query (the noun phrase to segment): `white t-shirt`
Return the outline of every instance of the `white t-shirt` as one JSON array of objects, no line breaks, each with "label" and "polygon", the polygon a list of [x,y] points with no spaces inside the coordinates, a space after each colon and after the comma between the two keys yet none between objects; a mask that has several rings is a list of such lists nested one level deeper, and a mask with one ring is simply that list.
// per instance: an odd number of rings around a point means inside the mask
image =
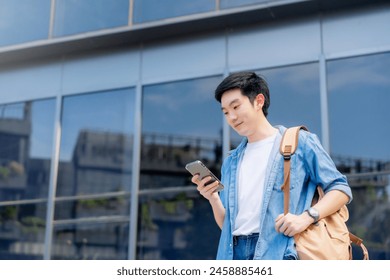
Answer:
[{"label": "white t-shirt", "polygon": [[263,197],[266,168],[269,160],[269,156],[271,152],[276,135],[276,134],[265,139],[252,143],[248,143],[239,167],[238,190],[238,213],[235,222],[235,227],[233,231],[233,235],[247,235],[259,232],[260,213]]}]

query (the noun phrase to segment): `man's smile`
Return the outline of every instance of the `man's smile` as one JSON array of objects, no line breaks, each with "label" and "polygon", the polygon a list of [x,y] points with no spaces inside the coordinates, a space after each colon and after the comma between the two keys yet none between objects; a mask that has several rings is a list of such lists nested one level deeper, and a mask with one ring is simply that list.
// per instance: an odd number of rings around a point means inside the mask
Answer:
[{"label": "man's smile", "polygon": [[242,124],[244,123],[242,122],[239,123],[234,125],[234,128],[236,128]]}]

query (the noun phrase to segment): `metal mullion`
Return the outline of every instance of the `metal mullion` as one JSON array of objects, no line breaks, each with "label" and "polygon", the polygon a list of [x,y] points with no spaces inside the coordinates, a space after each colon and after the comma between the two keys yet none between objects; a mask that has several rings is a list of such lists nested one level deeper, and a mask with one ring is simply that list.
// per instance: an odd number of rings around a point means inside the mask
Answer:
[{"label": "metal mullion", "polygon": [[125,196],[129,196],[131,194],[130,193],[126,191],[123,191],[119,192],[109,192],[97,194],[87,194],[75,196],[67,196],[57,197],[55,198],[55,202],[71,201],[84,200],[92,199],[109,198]]},{"label": "metal mullion", "polygon": [[129,218],[127,217],[129,216],[121,215],[111,215],[113,216],[108,216],[90,217],[86,217],[74,219],[69,219],[57,220],[53,222],[53,226],[58,227],[58,226],[71,225],[75,225],[80,224],[84,225],[88,223],[89,224],[104,223],[102,224],[111,223],[118,223],[127,222]]},{"label": "metal mullion", "polygon": [[328,104],[327,91],[327,83],[326,66],[326,62],[325,58],[323,54],[321,54],[319,60],[319,64],[320,94],[321,122],[322,140],[322,144],[325,150],[329,153],[330,153],[330,147],[329,124]]},{"label": "metal mullion", "polygon": [[47,203],[47,198],[40,198],[36,199],[30,199],[20,200],[6,201],[0,202],[0,207],[7,206],[25,205],[33,204],[46,203]]},{"label": "metal mullion", "polygon": [[61,130],[61,116],[62,100],[62,96],[58,95],[56,102],[56,110],[53,141],[53,144],[51,160],[50,179],[47,205],[45,235],[44,254],[43,256],[45,260],[50,259],[51,251],[52,240],[55,200],[57,184],[58,173],[59,155],[60,146]]},{"label": "metal mullion", "polygon": [[136,259],[137,237],[138,220],[139,184],[140,171],[141,149],[141,139],[142,129],[141,125],[142,117],[142,65],[143,61],[142,57],[143,53],[143,47],[141,44],[139,50],[139,74],[138,81],[136,87],[136,91],[134,119],[134,134],[133,148],[132,171],[132,181],[130,197],[130,212],[129,231],[128,254],[128,259]]},{"label": "metal mullion", "polygon": [[324,52],[323,28],[323,19],[321,14],[319,19],[320,29],[320,43],[319,68],[320,94],[320,104],[321,112],[320,110],[321,120],[322,144],[325,150],[330,154],[330,146],[329,123],[329,119],[327,91],[327,81],[326,64],[326,60]]},{"label": "metal mullion", "polygon": [[52,39],[54,36],[54,24],[55,20],[56,0],[51,0],[50,17],[49,30],[48,35],[49,39]]},{"label": "metal mullion", "polygon": [[[222,119],[222,151],[223,159],[225,159],[228,155],[228,154],[231,149],[231,147],[230,127],[225,119],[225,115],[221,111]],[[230,70],[229,69],[229,37],[228,30],[226,30],[225,33],[225,66],[223,76],[223,78],[226,78],[229,74]]]}]

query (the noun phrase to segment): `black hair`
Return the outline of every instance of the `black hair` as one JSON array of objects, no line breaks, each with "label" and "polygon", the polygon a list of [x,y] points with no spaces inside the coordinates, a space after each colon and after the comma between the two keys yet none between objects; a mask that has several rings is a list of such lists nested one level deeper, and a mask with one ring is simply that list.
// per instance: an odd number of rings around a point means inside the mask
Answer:
[{"label": "black hair", "polygon": [[227,91],[234,89],[239,89],[243,95],[248,97],[252,104],[258,94],[263,94],[265,101],[262,109],[265,116],[269,115],[268,114],[268,109],[270,105],[270,98],[268,85],[265,79],[259,76],[253,72],[238,72],[230,75],[223,80],[217,87],[215,91],[215,97],[217,101],[221,103],[221,99],[223,94]]}]

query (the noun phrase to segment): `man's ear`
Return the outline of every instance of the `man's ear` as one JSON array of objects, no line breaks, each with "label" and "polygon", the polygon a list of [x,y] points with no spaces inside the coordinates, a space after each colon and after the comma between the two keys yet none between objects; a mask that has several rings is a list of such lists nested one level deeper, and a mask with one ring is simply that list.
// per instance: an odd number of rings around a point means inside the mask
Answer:
[{"label": "man's ear", "polygon": [[256,110],[257,109],[261,109],[262,111],[262,106],[263,108],[265,102],[265,98],[263,94],[261,93],[260,93],[256,96],[255,101]]}]

